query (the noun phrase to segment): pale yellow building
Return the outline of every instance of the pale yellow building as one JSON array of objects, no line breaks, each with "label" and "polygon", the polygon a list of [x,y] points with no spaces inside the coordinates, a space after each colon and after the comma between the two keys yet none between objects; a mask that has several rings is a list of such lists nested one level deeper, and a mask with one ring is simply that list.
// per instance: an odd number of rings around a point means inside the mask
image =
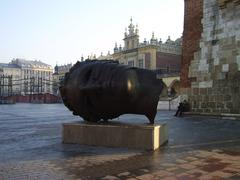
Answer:
[{"label": "pale yellow building", "polygon": [[[113,60],[113,57],[112,54],[110,54],[110,51],[108,51],[108,53],[106,55],[103,55],[103,53],[101,53],[101,55],[97,58],[97,60]],[[96,58],[95,59],[96,59]]]},{"label": "pale yellow building", "polygon": [[[23,59],[14,59],[8,64],[3,64],[5,63],[0,64],[0,74],[1,78],[0,87],[5,96],[7,91],[11,91],[11,94],[16,94],[20,95],[46,93],[52,93],[52,76],[53,70],[51,66],[40,61],[31,61]],[[6,78],[7,75],[10,78]]]},{"label": "pale yellow building", "polygon": [[17,59],[13,59],[10,64],[13,64],[18,65],[21,69],[21,73],[20,77],[21,81],[21,94],[27,94],[48,93],[52,93],[52,76],[53,70],[51,66],[40,61],[34,60]]},{"label": "pale yellow building", "polygon": [[65,74],[65,73],[69,72],[69,71],[73,65],[70,62],[70,64],[58,66],[58,65],[55,66],[53,76],[53,93],[57,95],[59,95],[59,91],[58,88],[62,79],[64,78]]},{"label": "pale yellow building", "polygon": [[134,26],[131,19],[130,26],[129,24],[128,29],[124,34],[124,46],[117,46],[117,42],[115,45],[114,52],[112,55],[112,59],[117,60],[122,64],[136,67],[149,69],[158,71],[165,70],[180,71],[181,58],[182,46],[182,42],[181,38],[177,39],[178,40],[172,41],[169,37],[165,43],[155,37],[153,32],[150,41],[144,40],[144,42],[139,42],[139,34],[138,25]]}]

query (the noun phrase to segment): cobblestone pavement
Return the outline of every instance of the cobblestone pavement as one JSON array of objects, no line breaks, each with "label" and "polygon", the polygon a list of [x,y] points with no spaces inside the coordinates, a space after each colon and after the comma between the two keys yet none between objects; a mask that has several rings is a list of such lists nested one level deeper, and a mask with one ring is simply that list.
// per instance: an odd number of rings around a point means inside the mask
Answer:
[{"label": "cobblestone pavement", "polygon": [[[61,104],[17,104],[15,105],[0,105],[0,180],[17,179],[100,179],[206,179],[240,179],[240,121],[217,119],[218,118],[196,117],[188,117],[177,118],[173,116],[174,112],[170,111],[159,111],[156,118],[156,123],[167,122],[169,127],[169,143],[157,151],[147,151],[132,149],[99,147],[78,145],[62,144],[61,139],[61,124],[67,122],[78,121],[79,117],[74,116]],[[144,116],[130,115],[124,115],[119,118],[118,121],[137,123],[147,123],[148,121]]]}]

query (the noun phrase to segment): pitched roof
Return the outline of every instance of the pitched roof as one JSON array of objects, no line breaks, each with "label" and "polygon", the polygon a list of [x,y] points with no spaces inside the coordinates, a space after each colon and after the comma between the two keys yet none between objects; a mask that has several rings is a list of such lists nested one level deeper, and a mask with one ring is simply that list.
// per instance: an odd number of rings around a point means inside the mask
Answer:
[{"label": "pitched roof", "polygon": [[0,63],[0,67],[3,68],[20,68],[20,66],[16,64]]},{"label": "pitched roof", "polygon": [[34,60],[33,60],[17,59],[19,58],[12,60],[12,62],[10,63],[14,64],[18,64],[20,66],[29,66],[33,67],[31,66],[45,67],[52,68],[51,65],[49,65],[40,61]]}]

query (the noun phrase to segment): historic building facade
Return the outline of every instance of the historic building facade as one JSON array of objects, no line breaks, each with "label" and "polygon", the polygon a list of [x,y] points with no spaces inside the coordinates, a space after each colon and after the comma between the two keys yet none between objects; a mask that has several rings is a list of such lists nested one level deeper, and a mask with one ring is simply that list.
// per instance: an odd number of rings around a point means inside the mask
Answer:
[{"label": "historic building facade", "polygon": [[[3,85],[3,82],[1,82],[1,88],[8,88],[9,90],[10,86],[12,90],[12,94],[27,95],[27,94],[52,93],[52,72],[53,70],[51,66],[44,63],[40,61],[31,61],[23,59],[14,59],[8,64],[0,64],[0,70],[2,75],[0,75],[2,78],[0,79],[6,79],[3,81],[8,81],[9,86]],[[6,78],[6,76],[12,77],[11,78],[11,80]]]},{"label": "historic building facade", "polygon": [[183,97],[188,98],[193,112],[218,114],[223,113],[240,113],[240,0],[185,0],[185,17],[183,39],[183,53],[181,77],[181,88]]},{"label": "historic building facade", "polygon": [[124,34],[124,46],[117,46],[117,42],[115,45],[114,52],[112,55],[112,59],[117,60],[123,64],[132,66],[142,68],[161,71],[161,70],[165,70],[180,71],[181,58],[182,48],[182,42],[181,37],[175,41],[171,41],[170,36],[165,43],[164,43],[156,38],[152,32],[152,38],[148,42],[145,38],[144,42],[139,42],[139,33],[138,26],[134,26],[131,19],[130,26],[129,24],[128,29]]},{"label": "historic building facade", "polygon": [[[58,86],[59,88],[60,82],[64,77],[65,75],[65,73],[69,72],[69,71],[72,66],[71,62],[70,64],[58,66],[57,64],[54,68],[53,79],[53,94],[59,95]],[[83,59],[82,57],[81,62]]]},{"label": "historic building facade", "polygon": [[73,66],[70,62],[70,64],[58,66],[58,65],[55,66],[53,75],[54,81],[55,79],[58,83],[59,82],[64,78],[65,74],[65,73],[69,72],[70,68]]},{"label": "historic building facade", "polygon": [[21,82],[22,80],[21,89],[21,94],[28,94],[33,93],[31,94],[40,93],[44,93],[49,92],[47,93],[52,93],[52,74],[53,70],[51,66],[40,61],[34,60],[34,61],[22,59],[13,59],[10,64],[15,64],[21,67]]},{"label": "historic building facade", "polygon": [[20,79],[21,75],[21,69],[18,65],[14,64],[10,64],[0,63],[0,96],[6,96],[6,95],[14,93],[15,94],[20,94],[21,90],[20,86],[17,84],[19,84],[18,80]]}]

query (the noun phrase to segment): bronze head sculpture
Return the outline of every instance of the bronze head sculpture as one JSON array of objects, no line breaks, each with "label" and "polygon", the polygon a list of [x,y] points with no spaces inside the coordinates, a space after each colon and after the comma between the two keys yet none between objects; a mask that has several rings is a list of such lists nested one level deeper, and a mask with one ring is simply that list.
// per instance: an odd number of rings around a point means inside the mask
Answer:
[{"label": "bronze head sculpture", "polygon": [[63,102],[68,109],[72,111],[74,115],[80,115],[85,121],[96,122],[103,120],[107,120],[116,118],[123,114],[139,114],[144,115],[149,119],[150,123],[154,123],[154,119],[157,111],[157,107],[160,93],[161,93],[163,86],[162,80],[158,80],[155,73],[149,70],[132,67],[120,64],[116,61],[106,60],[87,60],[83,62],[78,62],[70,69],[69,73],[66,73],[60,87],[60,91]]}]

